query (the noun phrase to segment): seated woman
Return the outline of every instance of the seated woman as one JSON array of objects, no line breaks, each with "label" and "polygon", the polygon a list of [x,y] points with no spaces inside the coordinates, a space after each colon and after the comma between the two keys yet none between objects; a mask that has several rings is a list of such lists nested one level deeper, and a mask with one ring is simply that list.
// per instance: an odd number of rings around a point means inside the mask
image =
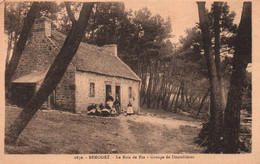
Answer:
[{"label": "seated woman", "polygon": [[106,102],[111,101],[113,102],[114,100],[113,96],[112,98],[112,94],[113,93],[109,92],[106,98]]},{"label": "seated woman", "polygon": [[102,109],[104,108],[103,105],[104,104],[99,104],[101,105],[97,106],[96,110],[96,114],[97,116],[101,116],[102,114]]},{"label": "seated woman", "polygon": [[112,109],[114,99],[111,94],[111,92],[109,92],[106,98],[106,103],[105,108],[110,109]]},{"label": "seated woman", "polygon": [[113,107],[113,101],[108,101],[106,104],[105,108],[110,109],[110,111]]},{"label": "seated woman", "polygon": [[104,109],[101,110],[102,117],[103,116],[110,116],[111,112],[109,109],[104,108]]},{"label": "seated woman", "polygon": [[115,108],[113,106],[110,113],[112,117],[113,116],[116,116],[117,113]]},{"label": "seated woman", "polygon": [[89,106],[87,108],[88,111],[90,111],[94,108],[95,108],[94,104],[93,103],[89,103]]},{"label": "seated woman", "polygon": [[88,107],[88,115],[95,115],[96,113],[97,108],[96,110],[97,106],[96,104],[94,105],[93,103],[92,105]]},{"label": "seated woman", "polygon": [[113,102],[112,101],[108,101],[107,104],[107,109],[111,110],[110,111],[110,114],[113,116],[115,116],[117,112],[116,111],[116,110],[113,105]]},{"label": "seated woman", "polygon": [[130,101],[127,107],[127,115],[133,115],[134,114],[134,110],[133,110],[131,102]]},{"label": "seated woman", "polygon": [[104,109],[104,106],[102,102],[99,106],[100,109]]},{"label": "seated woman", "polygon": [[[115,109],[113,108],[113,104],[114,98],[112,96],[111,92],[109,92],[106,98],[106,102],[105,109],[107,109],[102,111],[102,115],[106,116],[112,114],[113,115],[117,114],[116,113]],[[109,114],[108,113],[109,111]]]}]

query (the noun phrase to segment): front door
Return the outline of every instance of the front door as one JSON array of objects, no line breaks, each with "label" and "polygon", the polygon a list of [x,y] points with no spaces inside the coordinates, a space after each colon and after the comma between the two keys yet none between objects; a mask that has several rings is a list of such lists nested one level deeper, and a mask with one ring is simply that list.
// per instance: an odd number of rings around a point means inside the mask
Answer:
[{"label": "front door", "polygon": [[106,85],[106,92],[105,103],[106,101],[107,96],[108,98],[109,93],[112,93],[111,89],[111,85]]},{"label": "front door", "polygon": [[116,95],[115,99],[117,96],[118,98],[118,99],[121,105],[121,97],[120,90],[120,86],[116,86],[115,90],[116,89],[115,91]]}]

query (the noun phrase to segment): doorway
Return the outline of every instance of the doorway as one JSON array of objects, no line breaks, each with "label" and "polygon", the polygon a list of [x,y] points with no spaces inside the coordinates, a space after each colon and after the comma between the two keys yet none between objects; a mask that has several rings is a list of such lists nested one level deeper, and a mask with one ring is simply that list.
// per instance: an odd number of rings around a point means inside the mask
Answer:
[{"label": "doorway", "polygon": [[105,102],[108,100],[106,100],[110,92],[111,93],[112,93],[111,86],[112,85],[106,85],[106,93]]},{"label": "doorway", "polygon": [[115,90],[116,88],[115,93],[115,97],[116,95],[115,100],[117,96],[118,96],[120,104],[121,104],[121,97],[120,90],[120,86],[116,86]]},{"label": "doorway", "polygon": [[36,90],[36,84],[34,83],[12,83],[11,90],[12,95],[11,96],[11,103],[16,105],[22,107],[30,101],[34,94]]}]

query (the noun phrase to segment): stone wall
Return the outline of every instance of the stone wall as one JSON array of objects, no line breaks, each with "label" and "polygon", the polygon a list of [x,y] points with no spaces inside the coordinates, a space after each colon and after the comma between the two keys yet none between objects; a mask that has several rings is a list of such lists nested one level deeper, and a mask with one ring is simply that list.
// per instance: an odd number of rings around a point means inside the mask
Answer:
[{"label": "stone wall", "polygon": [[33,34],[29,39],[26,45],[25,49],[23,53],[17,69],[13,78],[14,79],[16,79],[22,76],[29,74],[34,70],[40,71],[47,70],[55,58],[55,56],[59,51],[53,43],[45,36],[44,31],[40,31],[36,32],[33,32]]},{"label": "stone wall", "polygon": [[60,82],[56,88],[56,104],[57,108],[60,108],[65,109],[69,111],[75,111],[75,67],[70,62],[70,64],[67,69],[67,70],[62,78]]},{"label": "stone wall", "polygon": [[[80,71],[76,71],[75,81],[76,89],[76,96],[75,94],[76,102],[76,112],[81,112],[87,109],[88,106],[93,103],[96,104],[105,103],[106,93],[106,84],[111,84],[112,95],[115,99],[115,91],[116,86],[120,86],[121,104],[121,108],[125,111],[130,100],[132,103],[133,107],[136,112],[139,110],[139,89],[140,83],[136,81],[123,78],[121,78],[106,76],[93,73],[89,73]],[[95,97],[90,97],[90,83],[95,83]],[[131,99],[127,96],[129,95],[128,90],[129,87],[132,87],[133,94],[133,98]]]},{"label": "stone wall", "polygon": [[[32,29],[32,34],[29,39],[27,43],[21,59],[18,65],[18,67],[13,78],[13,80],[28,74],[35,70],[39,71],[48,70],[55,58],[59,51],[59,50],[50,40],[45,34],[46,33],[45,28],[52,28],[48,23],[46,26],[46,22],[42,21],[36,21]],[[57,108],[68,109],[66,110],[75,111],[75,68],[71,63],[61,81],[58,85],[55,91],[55,101]],[[48,104],[46,100],[42,107],[46,108]],[[37,84],[36,90],[38,90],[41,84]],[[49,37],[52,34],[48,33]],[[47,29],[51,32],[51,29]]]}]

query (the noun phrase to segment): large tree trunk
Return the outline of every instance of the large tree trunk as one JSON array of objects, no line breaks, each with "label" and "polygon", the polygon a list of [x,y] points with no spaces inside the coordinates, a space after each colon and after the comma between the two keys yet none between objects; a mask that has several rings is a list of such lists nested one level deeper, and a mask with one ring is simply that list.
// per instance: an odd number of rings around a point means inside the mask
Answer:
[{"label": "large tree trunk", "polygon": [[160,76],[160,65],[161,67],[160,63],[161,65],[160,61],[156,61],[155,64],[154,75],[153,80],[154,78],[153,82],[154,80],[153,84],[151,97],[152,99],[152,105],[151,105],[153,109],[154,109],[159,96],[159,88],[158,90],[159,85],[162,85],[162,83],[160,79],[161,79]]},{"label": "large tree trunk", "polygon": [[5,68],[7,69],[9,62],[10,55],[12,47],[13,39],[13,31],[8,38],[8,45],[7,50],[6,63],[6,67]]},{"label": "large tree trunk", "polygon": [[28,13],[26,19],[25,17],[23,26],[19,39],[16,44],[13,51],[13,54],[9,63],[6,69],[5,74],[5,87],[7,90],[11,82],[13,76],[18,66],[18,64],[22,55],[22,53],[24,49],[30,33],[33,25],[36,18],[40,12],[41,4],[38,2],[33,2],[33,3]]},{"label": "large tree trunk", "polygon": [[236,38],[235,51],[233,61],[233,72],[231,78],[229,93],[228,92],[227,106],[225,112],[225,117],[224,121],[225,129],[224,139],[225,143],[224,152],[227,153],[238,153],[239,143],[240,119],[240,111],[242,102],[243,90],[245,86],[245,79],[246,69],[249,62],[251,62],[252,44],[252,28],[251,15],[252,11],[251,6],[251,2],[244,2],[243,6],[243,10],[240,24],[238,29],[238,33]]},{"label": "large tree trunk", "polygon": [[154,77],[153,72],[154,74],[152,67],[153,69],[153,65],[151,61],[150,63],[149,70],[149,81],[147,90],[146,94],[147,102],[146,101],[147,108],[150,108],[151,106],[151,95],[153,83],[153,75]]},{"label": "large tree trunk", "polygon": [[220,85],[218,80],[216,67],[214,59],[212,52],[212,44],[210,36],[207,14],[205,8],[205,2],[197,2],[198,6],[199,12],[200,27],[202,32],[202,39],[204,52],[208,71],[208,75],[210,83],[210,88],[211,108],[212,106],[210,113],[210,133],[209,140],[208,151],[212,153],[220,153],[222,149],[221,143],[223,126],[223,112],[222,97],[221,92]]},{"label": "large tree trunk", "polygon": [[214,47],[215,61],[217,73],[218,78],[221,89],[222,100],[222,104],[223,104],[222,108],[225,109],[226,105],[226,98],[224,90],[222,75],[220,69],[221,71],[221,67],[220,50],[220,26],[219,24],[221,12],[221,5],[224,3],[222,2],[214,2],[214,27],[215,45]]},{"label": "large tree trunk", "polygon": [[93,7],[93,3],[84,3],[82,9],[80,13],[79,20],[72,27],[61,49],[50,68],[40,88],[30,101],[25,106],[23,110],[11,125],[6,133],[6,137],[5,139],[6,143],[14,143],[17,139],[20,134],[35,114],[40,106],[41,106],[52,91],[54,90],[66,71],[69,64],[76,53],[79,46],[81,42],[81,40],[84,35],[85,30]]},{"label": "large tree trunk", "polygon": [[142,99],[144,99],[146,92],[146,88],[147,74],[147,67],[145,63],[143,63],[142,68],[143,68],[142,71],[142,81],[140,94]]}]

